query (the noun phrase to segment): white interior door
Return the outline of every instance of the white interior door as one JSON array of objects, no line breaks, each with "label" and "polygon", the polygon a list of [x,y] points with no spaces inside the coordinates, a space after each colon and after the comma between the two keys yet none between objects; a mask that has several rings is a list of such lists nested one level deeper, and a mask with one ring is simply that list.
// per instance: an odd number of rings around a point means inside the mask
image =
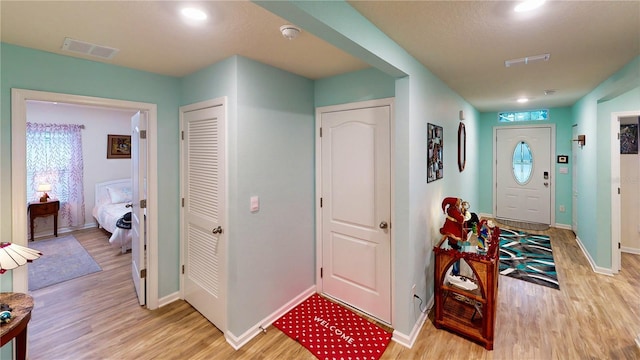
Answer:
[{"label": "white interior door", "polygon": [[357,308],[391,324],[390,194],[390,126],[391,106],[379,106],[366,108],[321,113],[322,231],[322,292]]},{"label": "white interior door", "polygon": [[197,109],[184,112],[182,125],[184,133],[183,148],[183,193],[184,197],[183,218],[184,237],[183,252],[184,269],[183,288],[185,300],[201,313],[219,329],[224,332],[226,324],[226,236],[223,230],[225,202],[225,157],[224,134],[225,117],[224,105]]},{"label": "white interior door", "polygon": [[132,181],[132,205],[131,209],[132,215],[132,242],[131,246],[132,254],[132,276],[138,298],[140,305],[146,305],[146,203],[147,155],[146,136],[147,116],[146,112],[137,112],[131,119],[132,132],[131,145]]},{"label": "white interior door", "polygon": [[553,173],[551,157],[551,127],[501,127],[496,129],[496,172],[495,176],[496,186],[496,218],[544,224],[551,224]]}]

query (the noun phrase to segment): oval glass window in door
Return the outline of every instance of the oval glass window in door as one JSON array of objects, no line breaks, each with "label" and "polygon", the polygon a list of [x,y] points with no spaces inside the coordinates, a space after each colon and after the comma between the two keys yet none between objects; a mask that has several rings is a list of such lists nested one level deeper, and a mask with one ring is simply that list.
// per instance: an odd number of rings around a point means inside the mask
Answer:
[{"label": "oval glass window in door", "polygon": [[530,178],[532,174],[533,166],[533,155],[530,146],[524,141],[520,141],[515,147],[513,155],[513,174],[515,179],[518,184],[523,185],[529,182]]}]

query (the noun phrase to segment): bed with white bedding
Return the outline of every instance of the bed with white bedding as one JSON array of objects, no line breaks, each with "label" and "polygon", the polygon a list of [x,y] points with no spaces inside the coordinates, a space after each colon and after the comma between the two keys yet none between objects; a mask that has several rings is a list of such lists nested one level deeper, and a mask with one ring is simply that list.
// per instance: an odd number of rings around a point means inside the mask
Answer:
[{"label": "bed with white bedding", "polygon": [[110,244],[121,249],[123,253],[131,248],[131,230],[117,227],[116,223],[118,219],[131,210],[131,208],[126,206],[131,204],[131,178],[97,183],[95,186],[95,205],[92,211],[93,216],[97,221],[99,226],[113,234],[109,240]]}]

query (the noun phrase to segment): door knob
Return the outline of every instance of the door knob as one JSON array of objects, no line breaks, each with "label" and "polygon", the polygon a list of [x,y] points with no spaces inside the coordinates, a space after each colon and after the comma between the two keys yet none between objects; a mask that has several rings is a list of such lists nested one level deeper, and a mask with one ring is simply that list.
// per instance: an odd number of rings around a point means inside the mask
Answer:
[{"label": "door knob", "polygon": [[381,229],[385,229],[389,227],[388,226],[387,222],[383,221],[382,221],[379,226]]},{"label": "door knob", "polygon": [[212,230],[213,235],[214,234],[221,234],[223,231],[221,227],[222,226],[219,226],[217,227]]},{"label": "door knob", "polygon": [[544,186],[547,187],[549,186],[549,183],[548,182],[544,182]]}]

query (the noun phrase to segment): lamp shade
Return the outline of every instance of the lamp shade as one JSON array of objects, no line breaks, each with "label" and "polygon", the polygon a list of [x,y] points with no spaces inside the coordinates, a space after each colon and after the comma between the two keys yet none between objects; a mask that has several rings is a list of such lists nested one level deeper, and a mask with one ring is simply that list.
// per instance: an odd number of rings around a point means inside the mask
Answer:
[{"label": "lamp shade", "polygon": [[51,184],[45,183],[41,184],[39,184],[37,190],[39,192],[44,192],[51,191],[52,187],[51,188]]},{"label": "lamp shade", "polygon": [[11,243],[7,242],[4,242],[0,244],[0,274],[2,274],[8,270],[14,269],[27,263],[39,258],[43,254],[36,250]]}]

